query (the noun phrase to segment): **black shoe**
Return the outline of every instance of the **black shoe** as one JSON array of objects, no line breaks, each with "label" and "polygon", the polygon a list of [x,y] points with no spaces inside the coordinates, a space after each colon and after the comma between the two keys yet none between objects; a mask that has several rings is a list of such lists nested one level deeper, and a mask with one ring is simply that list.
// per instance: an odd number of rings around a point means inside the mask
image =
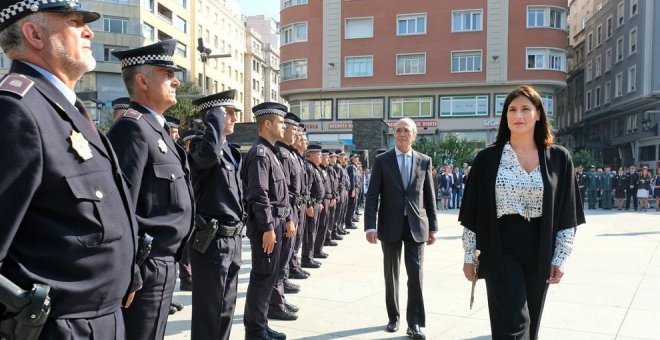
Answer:
[{"label": "black shoe", "polygon": [[320,253],[314,254],[314,258],[318,258],[323,259],[328,258],[329,255],[327,253],[321,252]]},{"label": "black shoe", "polygon": [[295,294],[300,292],[300,287],[289,282],[285,282],[284,285],[284,293],[287,294]]},{"label": "black shoe", "polygon": [[343,237],[337,234],[333,234],[332,236],[331,234],[331,240],[343,240]]},{"label": "black shoe", "polygon": [[[269,306],[267,317],[270,319],[289,321],[296,320],[298,317],[296,313],[291,312],[287,310],[283,310],[281,307],[275,306]],[[272,334],[271,337],[273,337]]]},{"label": "black shoe", "polygon": [[174,306],[170,306],[169,311],[169,315],[172,315],[176,313],[177,311],[177,310]]},{"label": "black shoe", "polygon": [[172,301],[171,304],[172,307],[176,308],[177,311],[180,311],[184,309],[184,305],[178,302],[174,301]]},{"label": "black shoe", "polygon": [[285,306],[287,310],[293,313],[295,313],[299,312],[299,307],[292,304],[286,303],[285,302]]},{"label": "black shoe", "polygon": [[182,291],[192,291],[192,279],[182,279],[180,283],[180,287],[179,290]]},{"label": "black shoe", "polygon": [[417,339],[426,339],[425,335],[421,330],[419,326],[420,325],[411,325],[413,326],[409,326],[406,332],[406,333],[410,338]]},{"label": "black shoe", "polygon": [[315,261],[311,260],[310,260],[307,258],[303,258],[301,262],[301,266],[304,268],[320,268],[321,264]]},{"label": "black shoe", "polygon": [[324,244],[324,246],[338,246],[338,243],[332,240],[326,240]]},{"label": "black shoe", "polygon": [[346,228],[347,229],[358,229],[358,227],[352,224],[351,225],[347,225]]},{"label": "black shoe", "polygon": [[340,229],[340,231],[344,233],[346,235],[350,234],[350,231],[344,229]]},{"label": "black shoe", "polygon": [[291,270],[289,274],[289,278],[292,279],[306,279],[310,276],[299,270]]},{"label": "black shoe", "polygon": [[353,217],[352,220],[352,222],[359,222],[359,218],[355,217]]},{"label": "black shoe", "polygon": [[393,322],[389,322],[387,325],[386,330],[389,332],[394,332],[398,331],[399,327],[399,322],[397,321]]},{"label": "black shoe", "polygon": [[302,269],[303,268],[298,269],[305,275],[309,276],[307,277],[311,276],[311,273]]},{"label": "black shoe", "polygon": [[286,334],[273,330],[269,327],[267,327],[267,332],[271,339],[278,340],[286,340]]},{"label": "black shoe", "polygon": [[335,233],[336,235],[340,235],[341,236],[346,235],[346,232],[340,229],[337,229]]}]

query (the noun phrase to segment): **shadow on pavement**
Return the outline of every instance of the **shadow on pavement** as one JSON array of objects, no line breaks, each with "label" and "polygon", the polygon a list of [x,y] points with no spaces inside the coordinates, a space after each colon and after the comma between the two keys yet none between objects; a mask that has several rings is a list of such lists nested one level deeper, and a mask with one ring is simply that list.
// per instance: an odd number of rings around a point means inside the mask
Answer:
[{"label": "shadow on pavement", "polygon": [[660,234],[660,231],[655,231],[653,232],[638,232],[626,233],[615,234],[613,233],[596,235],[599,236],[636,236],[645,235],[656,234]]},{"label": "shadow on pavement", "polygon": [[[320,334],[315,336],[307,337],[301,339],[314,340],[324,340],[328,339],[337,338],[348,337],[356,335],[377,332],[385,332],[384,326],[375,326],[373,327],[368,327],[349,330],[330,332],[332,333]],[[400,339],[407,339],[407,336],[401,336]]]}]

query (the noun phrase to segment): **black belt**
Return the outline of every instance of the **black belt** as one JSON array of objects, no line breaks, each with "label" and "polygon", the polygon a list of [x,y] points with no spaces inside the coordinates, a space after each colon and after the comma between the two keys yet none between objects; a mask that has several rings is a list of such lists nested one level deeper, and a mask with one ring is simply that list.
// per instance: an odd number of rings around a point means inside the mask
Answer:
[{"label": "black belt", "polygon": [[274,206],[273,205],[272,210],[274,217],[282,221],[284,221],[290,214],[290,209],[287,207]]},{"label": "black belt", "polygon": [[233,226],[225,225],[218,224],[218,228],[216,234],[216,236],[225,237],[233,237],[241,234],[243,229],[245,225],[243,222],[238,222],[237,224]]}]

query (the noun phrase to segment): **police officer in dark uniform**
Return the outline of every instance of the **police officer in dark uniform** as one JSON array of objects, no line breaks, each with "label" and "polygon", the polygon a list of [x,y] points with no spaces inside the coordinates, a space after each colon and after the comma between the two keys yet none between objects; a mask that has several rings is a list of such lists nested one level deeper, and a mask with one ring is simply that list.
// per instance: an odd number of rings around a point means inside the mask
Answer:
[{"label": "police officer in dark uniform", "polygon": [[196,340],[203,339],[229,339],[236,304],[238,279],[241,263],[242,232],[244,224],[244,214],[241,170],[242,164],[240,152],[235,148],[226,142],[226,137],[234,132],[234,125],[237,120],[235,99],[236,91],[232,89],[198,99],[193,102],[196,113],[204,118],[206,129],[202,136],[195,137],[191,140],[189,155],[196,206],[196,226],[188,244],[193,277],[192,284],[192,317],[191,338]]},{"label": "police officer in dark uniform", "polygon": [[285,339],[287,335],[270,329],[267,318],[270,297],[279,271],[280,254],[283,237],[294,237],[296,228],[291,220],[286,180],[275,143],[283,140],[287,109],[282,103],[264,102],[252,108],[257,124],[259,136],[245,157],[243,172],[242,176],[245,190],[246,211],[248,215],[247,224],[247,235],[250,240],[252,264],[246,298],[244,320],[246,339]]},{"label": "police officer in dark uniform", "polygon": [[330,152],[330,155],[328,169],[334,178],[333,189],[336,202],[335,206],[331,208],[332,212],[332,220],[326,238],[326,246],[328,241],[337,240],[341,240],[346,233],[340,229],[337,222],[340,212],[342,202],[343,180],[343,174],[337,165],[338,154],[334,152]]},{"label": "police officer in dark uniform", "polygon": [[122,64],[122,75],[132,101],[130,107],[108,132],[108,136],[118,156],[121,168],[131,184],[131,191],[140,231],[153,237],[151,253],[141,268],[144,283],[142,288],[136,293],[134,305],[124,311],[128,339],[163,339],[168,315],[176,280],[176,261],[179,260],[193,222],[194,199],[190,182],[190,173],[185,152],[170,136],[163,114],[165,110],[176,103],[175,90],[179,83],[174,74],[175,68],[172,58],[176,44],[176,40],[166,40],[148,46],[112,53]]},{"label": "police officer in dark uniform", "polygon": [[584,173],[582,165],[577,166],[576,177],[578,185],[578,188],[580,192],[581,202],[583,206],[585,201],[586,195],[586,185],[588,180],[587,178],[587,174]]},{"label": "police officer in dark uniform", "polygon": [[324,259],[328,257],[328,254],[322,251],[325,244],[328,229],[331,222],[332,213],[331,208],[334,206],[335,200],[333,189],[333,179],[328,170],[329,160],[329,150],[322,150],[322,160],[319,169],[321,173],[321,178],[325,189],[325,193],[323,201],[323,208],[320,213],[317,232],[314,247],[314,251],[313,255],[315,259]]},{"label": "police officer in dark uniform", "polygon": [[[83,10],[77,1],[37,2],[1,1],[0,6],[3,14],[0,23],[0,46],[12,62],[8,75],[0,80],[0,124],[5,129],[0,136],[3,145],[2,160],[7,165],[0,168],[0,265],[3,276],[28,293],[36,283],[49,286],[50,306],[33,299],[34,321],[44,322],[40,336],[44,339],[122,339],[126,336],[120,306],[129,304],[134,291],[141,285],[139,271],[136,265],[137,223],[132,209],[130,195],[110,143],[96,127],[83,104],[74,92],[75,84],[84,73],[93,70],[96,63],[89,48],[93,34],[87,23],[97,20],[101,15]],[[2,336],[17,339],[26,339],[24,332]],[[9,315],[5,314],[1,323],[11,322]]]},{"label": "police officer in dark uniform", "polygon": [[126,97],[121,97],[116,99],[111,102],[112,106],[113,114],[113,122],[120,118],[123,114],[129,107],[130,102],[130,98]]},{"label": "police officer in dark uniform", "polygon": [[310,200],[310,196],[309,179],[307,173],[307,167],[305,159],[303,155],[307,149],[308,143],[304,131],[304,124],[300,123],[298,127],[298,137],[295,144],[295,150],[294,154],[301,170],[301,190],[300,194],[302,201],[298,207],[298,220],[296,236],[293,252],[289,264],[289,274],[285,280],[292,279],[305,279],[309,277],[310,273],[302,269],[300,262],[299,255],[305,235],[305,231],[307,226],[307,221],[306,212],[308,208]]},{"label": "police officer in dark uniform", "polygon": [[309,181],[308,186],[310,189],[310,197],[306,213],[306,222],[305,235],[302,247],[301,267],[306,268],[319,268],[322,264],[314,259],[315,243],[318,234],[320,214],[323,208],[323,202],[325,195],[325,187],[319,166],[321,163],[321,155],[322,147],[319,145],[309,145],[306,151],[306,170]]},{"label": "police officer in dark uniform", "polygon": [[348,228],[353,228],[353,221],[355,210],[357,209],[358,191],[358,177],[357,164],[359,161],[359,155],[355,154],[352,154],[349,159],[349,163],[347,167],[347,172],[349,180],[349,194],[347,211],[346,213],[344,222]]}]

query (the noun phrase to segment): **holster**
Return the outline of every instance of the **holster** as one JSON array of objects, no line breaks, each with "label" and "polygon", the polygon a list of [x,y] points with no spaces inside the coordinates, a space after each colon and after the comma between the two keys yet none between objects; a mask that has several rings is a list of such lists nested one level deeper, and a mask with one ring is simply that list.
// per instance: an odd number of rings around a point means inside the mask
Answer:
[{"label": "holster", "polygon": [[136,266],[141,267],[144,263],[150,254],[152,247],[153,237],[146,233],[144,233],[138,237],[138,249],[136,259]]},{"label": "holster", "polygon": [[195,219],[195,224],[197,229],[194,240],[193,245],[193,249],[203,254],[205,254],[211,242],[215,237],[218,230],[218,221],[215,219],[211,219],[210,221],[206,221],[202,216],[196,214]]},{"label": "holster", "polygon": [[37,340],[46,321],[51,309],[49,294],[50,286],[42,284],[34,284],[32,289],[29,292],[22,289],[5,277],[0,274],[0,303],[3,310],[0,319],[0,338],[11,340]]}]

